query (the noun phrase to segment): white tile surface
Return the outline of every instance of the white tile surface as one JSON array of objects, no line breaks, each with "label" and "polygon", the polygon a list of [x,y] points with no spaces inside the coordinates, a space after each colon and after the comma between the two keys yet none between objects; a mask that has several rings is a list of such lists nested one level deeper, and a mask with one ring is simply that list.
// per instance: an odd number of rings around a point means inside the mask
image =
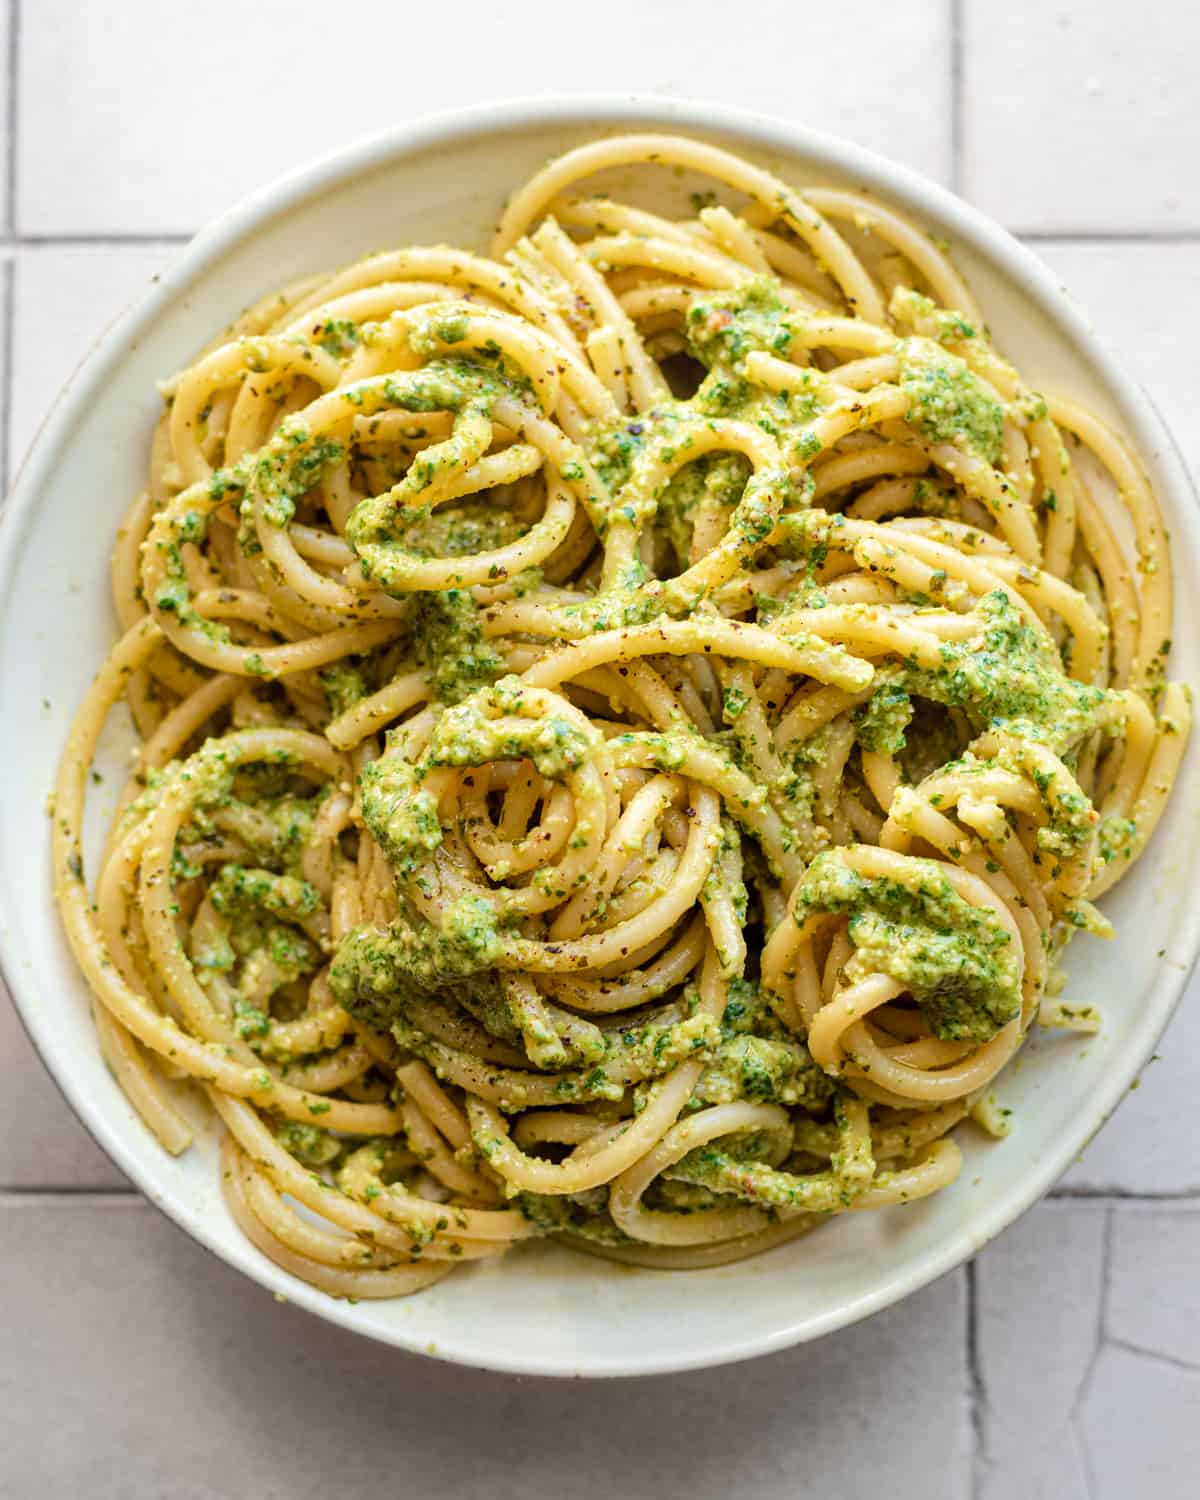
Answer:
[{"label": "white tile surface", "polygon": [[1056,1202],[1041,1205],[977,1260],[977,1347],[984,1394],[978,1476],[980,1500],[1152,1500],[1192,1496],[1200,1460],[1200,1321],[1195,1312],[1200,1253],[1200,1204],[1161,1206]]},{"label": "white tile surface", "polygon": [[964,0],[965,123],[962,192],[972,201],[1016,229],[1062,231],[1156,231],[1200,228],[1200,178],[1194,168],[1200,148],[1200,95],[1195,86],[1196,57],[1200,49],[1200,8],[1169,0],[1134,11],[1125,0],[1091,0],[1087,5],[1014,0],[1001,4]]},{"label": "white tile surface", "polygon": [[981,1393],[980,1428],[982,1441],[978,1467],[980,1500],[1088,1500],[1086,1461],[1070,1417],[1096,1352],[1103,1281],[1104,1223],[1108,1209],[1091,1203],[1058,1203],[1040,1205],[984,1252],[976,1261],[976,1341]]},{"label": "white tile surface", "polygon": [[1142,1208],[1127,1207],[1114,1214],[1110,1285],[1106,1322],[1109,1337],[1151,1357],[1191,1366],[1197,1374],[1196,1395],[1200,1398],[1200,1265],[1200,1205]]},{"label": "white tile surface", "polygon": [[1200,1159],[1180,1123],[1190,1119],[1200,1085],[1200,980],[1193,978],[1176,1014],[1142,1074],[1138,1084],[1063,1179],[1063,1189],[1139,1194],[1200,1193]]},{"label": "white tile surface", "polygon": [[[948,13],[942,2],[900,8],[884,0],[859,0],[851,27],[837,7],[795,7],[786,0],[742,0],[734,27],[720,0],[611,0],[598,12],[546,0],[450,0],[408,13],[392,0],[357,0],[353,43],[347,44],[345,8],[290,0],[217,0],[165,10],[158,0],[123,0],[118,26],[109,7],[70,0],[39,0],[26,8],[21,47],[19,225],[25,233],[190,230],[268,178],[359,136],[437,112],[496,98],[586,92],[677,94],[743,104],[848,134],[938,177],[949,176]],[[894,85],[903,77],[921,81],[898,102]],[[63,98],[71,99],[71,132],[61,130]]]},{"label": "white tile surface", "polygon": [[[887,1494],[891,1500],[959,1500],[967,1494],[967,1413],[963,1400],[963,1289],[961,1272],[871,1322],[809,1348],[719,1371],[628,1382],[551,1382],[485,1375],[404,1356],[366,1343],[273,1300],[200,1250],[149,1208],[129,1201],[19,1203],[0,1209],[0,1255],[5,1346],[22,1354],[0,1364],[0,1495],[5,1500],[113,1500],[252,1496],[259,1500],[301,1500],[391,1494],[498,1500],[745,1496],[749,1500],[792,1500],[797,1493]],[[53,1413],[52,1441],[28,1441]]]},{"label": "white tile surface", "polygon": [[1097,1363],[1087,1405],[1079,1420],[1090,1454],[1093,1485],[1090,1500],[1128,1500],[1132,1497],[1190,1497],[1196,1493],[1196,1477],[1200,1470],[1200,1375],[1117,1347],[1104,1348]]},{"label": "white tile surface", "polygon": [[1123,359],[1132,379],[1142,382],[1168,423],[1195,477],[1200,475],[1200,425],[1196,420],[1196,365],[1193,350],[1200,335],[1200,243],[1073,243],[1051,240],[1031,246],[1057,274],[1083,312]]},{"label": "white tile surface", "polygon": [[13,378],[9,438],[10,463],[16,470],[58,392],[108,325],[150,287],[151,279],[172,252],[168,247],[150,245],[122,246],[22,247],[14,264]]},{"label": "white tile surface", "polygon": [[0,206],[0,221],[6,230],[11,227],[8,223],[10,203],[10,191],[9,170],[11,155],[10,149],[9,122],[11,107],[10,67],[12,27],[12,4],[6,4],[0,10]]}]

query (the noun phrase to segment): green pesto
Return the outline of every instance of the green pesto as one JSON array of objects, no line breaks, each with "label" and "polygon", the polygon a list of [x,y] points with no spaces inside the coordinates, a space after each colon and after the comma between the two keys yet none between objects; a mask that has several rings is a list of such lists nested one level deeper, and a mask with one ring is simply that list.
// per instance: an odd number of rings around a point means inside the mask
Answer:
[{"label": "green pesto", "polygon": [[[777,1132],[753,1131],[717,1140],[694,1149],[663,1173],[670,1182],[721,1195],[733,1194],[754,1203],[772,1215],[807,1211],[826,1212],[846,1206],[874,1174],[875,1165],[868,1144],[850,1149],[841,1140],[832,1148],[829,1172],[789,1171],[786,1159],[793,1133],[789,1128],[787,1141],[781,1144]],[[839,1096],[833,1096],[833,1119],[839,1128],[846,1123]]]},{"label": "green pesto", "polygon": [[751,696],[736,686],[731,686],[724,689],[722,697],[722,708],[723,716],[726,722],[732,724],[739,718],[749,704]]},{"label": "green pesto", "polygon": [[1131,859],[1135,851],[1138,829],[1136,821],[1123,817],[1109,816],[1102,819],[1098,828],[1098,851],[1102,859],[1106,864],[1117,858]]},{"label": "green pesto", "polygon": [[[390,938],[375,931],[347,935],[334,962],[331,981],[342,1005],[377,1027],[390,1030],[401,1047],[438,1065],[428,1035],[408,1017],[407,1011],[414,1002],[429,1000],[467,1012],[492,1035],[511,1043],[525,1038],[511,1005],[501,995],[497,975],[483,972],[442,980],[425,969],[414,978],[412,959],[402,954],[402,965],[395,964]],[[719,1041],[719,1027],[710,1017],[696,1012],[672,1023],[631,1021],[618,1030],[597,1033],[593,1044],[583,1048],[573,1041],[567,1050],[570,1070],[556,1073],[553,1092],[557,1104],[574,1104],[596,1099],[624,1100],[629,1081],[659,1078],[685,1061],[706,1059]],[[527,1073],[519,1070],[509,1076],[508,1092],[499,1107],[517,1111],[528,1105]],[[486,1155],[490,1142],[476,1137],[476,1146]]]},{"label": "green pesto", "polygon": [[[260,993],[264,982],[271,993],[315,972],[324,960],[319,946],[294,924],[313,914],[319,906],[319,893],[298,878],[231,864],[224,866],[210,888],[210,900],[223,920],[204,942],[193,945],[191,959],[198,972],[228,974],[235,985]],[[255,1005],[236,992],[233,999],[235,1028],[240,1036],[253,1044],[269,1039],[270,1025],[269,1006]]]},{"label": "green pesto", "polygon": [[513,1202],[525,1219],[544,1234],[569,1234],[604,1245],[617,1246],[634,1244],[633,1240],[617,1227],[607,1210],[607,1189],[603,1189],[598,1204],[590,1194],[555,1196],[524,1191],[516,1195]]},{"label": "green pesto", "polygon": [[835,850],[817,854],[801,882],[795,916],[798,924],[817,911],[848,914],[848,936],[870,969],[887,973],[906,986],[923,1011],[930,1028],[940,1039],[984,1042],[1020,1013],[1021,999],[1019,955],[1008,932],[991,909],[973,906],[954,890],[937,861],[910,858],[907,863],[915,881],[915,889],[889,878],[864,876],[851,869]]},{"label": "green pesto", "polygon": [[773,276],[756,276],[725,292],[716,292],[697,299],[689,309],[686,329],[689,346],[695,357],[710,371],[738,370],[749,353],[759,351],[786,356],[794,336],[789,323],[789,310],[780,295],[780,284]]},{"label": "green pesto", "polygon": [[362,668],[348,659],[320,670],[318,675],[327,697],[331,717],[338,717],[345,713],[370,694]]},{"label": "green pesto", "polygon": [[419,786],[418,772],[401,754],[389,752],[364,766],[359,778],[364,822],[387,856],[399,881],[407,881],[442,842],[442,828],[439,820],[437,798]]},{"label": "green pesto", "polygon": [[334,318],[326,320],[321,326],[317,334],[317,341],[324,350],[339,359],[343,359],[355,350],[362,342],[358,325],[351,320]]},{"label": "green pesto", "polygon": [[413,646],[418,661],[429,671],[434,698],[445,703],[456,704],[493,679],[502,669],[501,659],[484,640],[478,605],[469,590],[450,589],[416,595],[413,625]]},{"label": "green pesto", "polygon": [[427,756],[428,765],[478,766],[509,757],[528,757],[543,776],[555,780],[584,765],[594,740],[577,722],[553,715],[539,719],[523,718],[513,723],[522,706],[524,689],[521,679],[511,675],[496,682],[490,700],[505,716],[493,719],[478,698],[470,698],[443,712],[437,723]]},{"label": "green pesto", "polygon": [[270,442],[236,466],[233,471],[234,482],[245,488],[241,511],[244,525],[249,526],[256,500],[262,498],[264,516],[272,526],[286,527],[294,516],[297,500],[320,481],[327,469],[342,459],[345,449],[342,443],[322,437],[314,438],[301,418],[285,418]]},{"label": "green pesto", "polygon": [[[270,1035],[270,1018],[268,1013],[239,996],[235,996],[233,1002],[233,1010],[235,1018],[235,1028],[241,1039],[251,1043],[264,1040]],[[197,968],[201,966],[197,959]]]},{"label": "green pesto", "polygon": [[675,474],[658,500],[656,520],[666,536],[680,570],[688,565],[696,512],[707,502],[715,503],[725,510],[732,510],[742,498],[750,471],[748,462],[741,454],[709,454],[687,465]]},{"label": "green pesto", "polygon": [[269,846],[259,850],[253,837],[246,840],[259,856],[263,864],[273,867],[278,866],[284,873],[297,874],[305,849],[308,845],[316,812],[329,793],[324,789],[313,796],[301,796],[285,793],[276,797],[264,797],[255,802],[256,811],[264,814],[273,826],[274,836]]},{"label": "green pesto", "polygon": [[690,1107],[730,1103],[740,1100],[762,1103],[779,1103],[818,1111],[832,1099],[834,1084],[816,1064],[802,1043],[750,1035],[735,1035],[723,1039],[714,1050],[689,1101]]},{"label": "green pesto", "polygon": [[[671,1024],[634,1023],[610,1033],[577,1019],[566,1034],[556,1033],[554,1018],[537,1006],[532,1011],[506,993],[495,970],[504,944],[493,906],[484,898],[465,895],[447,909],[438,928],[408,910],[385,930],[358,928],[347,935],[339,945],[330,973],[331,987],[342,1006],[379,1028],[391,1029],[402,1045],[422,1056],[429,1039],[405,1014],[416,1003],[432,1001],[467,1013],[497,1039],[525,1048],[534,1066],[581,1068],[560,1076],[555,1093],[564,1103],[592,1098],[620,1099],[625,1091],[621,1077],[656,1077],[689,1057],[706,1056],[720,1036],[715,1022],[700,1014],[690,1014]],[[389,852],[400,839],[402,859],[418,846],[421,832],[397,827],[407,805],[423,796],[402,776],[394,777],[385,755],[378,779],[364,778],[364,816]]]},{"label": "green pesto", "polygon": [[912,720],[913,710],[911,698],[901,685],[894,681],[884,683],[854,715],[856,737],[863,750],[897,756],[906,746],[906,731]]},{"label": "green pesto", "polygon": [[816,1176],[799,1176],[781,1171],[764,1161],[742,1158],[719,1146],[709,1145],[691,1151],[665,1173],[670,1180],[749,1200],[766,1209],[799,1211],[824,1206],[820,1201],[825,1184]]},{"label": "green pesto", "polygon": [[826,835],[817,822],[817,795],[816,772],[827,752],[832,730],[831,726],[825,726],[806,739],[788,746],[781,756],[786,772],[780,791],[779,813],[785,825],[786,837],[790,847],[798,849],[806,858],[811,858],[826,841]]},{"label": "green pesto", "polygon": [[[452,991],[442,990],[441,995],[452,999],[477,1020],[491,1036],[520,1048],[524,1040],[522,1029],[497,975],[487,973],[454,987]],[[547,1027],[548,1036],[539,1040],[550,1046],[553,1035]]]},{"label": "green pesto", "polygon": [[998,590],[981,597],[975,610],[982,627],[978,636],[959,642],[944,642],[941,646],[942,665],[932,670],[909,664],[900,680],[907,691],[964,712],[977,733],[989,727],[1004,727],[1044,744],[1061,753],[1092,731],[1110,695],[1101,689],[1078,682],[1064,674],[1053,642],[1025,622],[1005,594]]},{"label": "green pesto", "polygon": [[778,1019],[764,995],[759,980],[740,977],[729,979],[726,1006],[721,1021],[721,1034],[723,1039],[752,1035],[778,1040],[790,1040],[791,1034],[786,1026]]},{"label": "green pesto", "polygon": [[465,501],[432,511],[425,509],[414,511],[404,527],[403,538],[406,552],[417,558],[469,556],[508,545],[523,535],[525,528],[511,511],[477,500]]},{"label": "green pesto", "polygon": [[335,1136],[313,1125],[283,1120],[276,1128],[276,1134],[282,1146],[303,1162],[313,1166],[325,1166],[337,1160],[343,1149],[343,1143]]},{"label": "green pesto", "polygon": [[728,1206],[728,1198],[707,1188],[661,1176],[651,1183],[643,1197],[643,1201],[647,1207],[671,1212],[688,1213],[711,1208]]},{"label": "green pesto", "polygon": [[666,607],[661,593],[643,587],[646,581],[645,569],[636,559],[628,575],[618,586],[579,602],[571,602],[558,607],[564,627],[573,636],[582,636],[647,623],[659,617]]},{"label": "green pesto", "polygon": [[282,922],[270,922],[245,915],[232,929],[232,947],[238,956],[249,961],[252,968],[265,957],[279,975],[276,989],[315,971],[320,966],[322,954],[318,946],[295,928]]},{"label": "green pesto", "polygon": [[977,337],[980,330],[961,313],[955,310],[941,308],[930,298],[908,287],[899,287],[893,294],[889,308],[893,315],[913,325],[923,336],[931,337],[944,344],[960,343]]},{"label": "green pesto", "polygon": [[408,1005],[454,983],[494,970],[503,946],[494,906],[483,897],[465,896],[448,906],[442,927],[398,917],[386,930],[364,927],[352,929],[340,943],[330,970],[330,985],[337,999],[348,1011],[386,1029]]},{"label": "green pesto", "polygon": [[293,875],[282,875],[265,869],[249,867],[232,862],[223,865],[209,888],[209,896],[215,909],[223,914],[231,914],[255,907],[272,914],[298,921],[315,913],[321,905],[320,893],[312,886]]},{"label": "green pesto", "polygon": [[[790,466],[804,464],[820,447],[806,427],[819,408],[820,372],[812,372],[812,393],[769,393],[747,381],[745,358],[755,350],[785,356],[793,338],[791,313],[779,295],[779,284],[772,276],[751,278],[731,290],[705,293],[690,306],[684,329],[689,354],[705,372],[694,395],[686,400],[663,400],[650,411],[593,433],[588,455],[613,496],[607,521],[656,522],[680,569],[687,567],[696,512],[707,501],[734,512],[729,525],[752,541],[763,541],[775,523],[765,493],[780,492],[788,508],[808,505],[812,480]],[[700,454],[688,461],[696,420],[733,418],[757,425],[780,441],[788,468],[763,477],[751,476],[748,461],[734,453]],[[697,601],[672,599],[668,591],[659,608],[688,609]],[[672,473],[665,485],[655,486],[648,476],[657,475],[666,464]]]},{"label": "green pesto", "polygon": [[505,1005],[517,1044],[523,1046],[533,1066],[551,1071],[602,1062],[610,1055],[610,1040],[598,1026],[578,1018],[570,1019],[562,1012],[550,1009],[537,997],[530,997],[526,992],[509,988],[505,995]]},{"label": "green pesto", "polygon": [[1001,456],[1005,409],[961,359],[927,339],[902,340],[898,347],[900,365],[899,382],[911,400],[905,419],[933,443],[957,443],[968,452],[995,464]]},{"label": "green pesto", "polygon": [[[696,299],[689,309],[685,330],[690,352],[707,371],[692,401],[692,415],[734,418],[752,423],[778,438],[788,465],[803,465],[820,450],[820,443],[809,427],[822,405],[823,377],[819,371],[800,365],[794,367],[795,376],[808,387],[798,392],[769,392],[748,382],[744,363],[750,353],[765,353],[785,359],[794,337],[793,315],[780,296],[779,282],[773,277],[758,276],[728,291],[708,293]],[[807,476],[787,499],[798,505],[808,504]]]},{"label": "green pesto", "polygon": [[723,815],[721,822],[721,836],[716,858],[705,881],[704,899],[717,898],[722,891],[730,902],[739,925],[745,927],[749,904],[749,892],[744,880],[744,865],[741,836],[735,820]]}]

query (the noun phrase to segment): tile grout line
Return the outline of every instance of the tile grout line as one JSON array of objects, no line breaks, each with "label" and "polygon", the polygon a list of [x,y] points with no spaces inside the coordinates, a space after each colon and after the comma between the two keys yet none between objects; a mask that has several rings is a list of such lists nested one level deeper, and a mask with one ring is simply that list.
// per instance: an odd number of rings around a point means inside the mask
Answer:
[{"label": "tile grout line", "polygon": [[1154,230],[1127,230],[1081,229],[1045,230],[1014,227],[1009,232],[1017,239],[1032,243],[1051,243],[1056,242],[1087,245],[1122,244],[1145,245],[1194,245],[1200,242],[1200,229],[1194,228]]},{"label": "tile grout line", "polygon": [[[3,215],[5,248],[15,242],[17,227],[16,217],[18,162],[17,144],[19,113],[19,52],[22,23],[20,0],[8,0],[8,34],[5,67],[8,92],[5,115],[5,162],[6,176]],[[3,366],[0,376],[0,500],[6,495],[11,481],[10,467],[11,449],[11,417],[14,382],[15,256],[9,255],[5,259],[0,287],[0,304],[3,326],[0,332]]]},{"label": "tile grout line", "polygon": [[16,266],[14,258],[10,256],[4,260],[0,282],[0,316],[3,320],[3,326],[0,330],[0,348],[3,367],[0,373],[0,501],[6,495],[10,484],[11,414],[14,385],[13,374],[14,349],[15,291]]},{"label": "tile grout line", "polygon": [[1077,1446],[1084,1479],[1087,1500],[1093,1500],[1097,1492],[1095,1466],[1081,1418],[1093,1384],[1096,1370],[1104,1348],[1108,1342],[1108,1308],[1112,1275],[1114,1223],[1114,1208],[1110,1205],[1105,1208],[1101,1231],[1100,1285],[1098,1295],[1091,1356],[1077,1389],[1069,1413],[1069,1421]]},{"label": "tile grout line", "polygon": [[0,245],[16,248],[38,249],[43,248],[102,247],[115,248],[139,246],[180,246],[188,244],[195,236],[189,232],[163,231],[159,232],[122,232],[19,234],[0,236]]},{"label": "tile grout line", "polygon": [[15,236],[17,224],[16,214],[18,153],[17,148],[19,109],[19,50],[22,18],[20,0],[8,0],[9,32],[5,67],[8,92],[5,121],[7,133],[5,148],[7,177],[5,186],[4,225],[8,234]]},{"label": "tile grout line", "polygon": [[1104,1204],[1123,1203],[1179,1203],[1183,1204],[1200,1202],[1200,1188],[1138,1192],[1119,1188],[1066,1187],[1051,1189],[1044,1201],[1065,1202],[1092,1202]]},{"label": "tile grout line", "polygon": [[964,135],[964,34],[965,20],[962,0],[949,0],[949,29],[951,172],[951,188],[957,195],[962,193]]},{"label": "tile grout line", "polygon": [[968,1414],[970,1438],[970,1463],[968,1475],[968,1494],[972,1500],[978,1500],[982,1492],[982,1474],[986,1456],[986,1423],[987,1399],[986,1386],[980,1361],[979,1330],[978,1258],[973,1258],[965,1265],[965,1350]]},{"label": "tile grout line", "polygon": [[1105,1347],[1116,1349],[1136,1357],[1164,1365],[1175,1370],[1190,1374],[1200,1372],[1200,1366],[1196,1362],[1173,1354],[1112,1335],[1106,1335]]},{"label": "tile grout line", "polygon": [[88,1200],[142,1203],[150,1201],[135,1187],[121,1187],[31,1186],[27,1185],[19,1187],[0,1187],[0,1208],[30,1206],[59,1202],[76,1203],[80,1200]]}]

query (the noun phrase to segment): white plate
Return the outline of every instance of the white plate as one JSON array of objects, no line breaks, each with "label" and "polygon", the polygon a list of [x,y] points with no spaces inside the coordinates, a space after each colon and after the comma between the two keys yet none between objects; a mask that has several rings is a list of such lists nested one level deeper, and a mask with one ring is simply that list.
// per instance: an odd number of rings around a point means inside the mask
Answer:
[{"label": "white plate", "polygon": [[[1117,1105],[1161,1032],[1181,991],[1200,937],[1197,746],[1193,744],[1164,824],[1137,870],[1104,905],[1118,931],[1111,946],[1081,937],[1069,953],[1070,993],[1101,1005],[1106,1022],[1098,1038],[1041,1039],[1002,1077],[1000,1098],[1016,1112],[1013,1136],[996,1145],[962,1132],[966,1169],[955,1187],[915,1206],[843,1218],[781,1250],[731,1267],[684,1274],[626,1269],[539,1244],[462,1272],[409,1300],[353,1305],[333,1300],[282,1273],[244,1240],[221,1203],[212,1130],[179,1161],[165,1155],[142,1127],[98,1058],[86,999],[52,906],[46,798],[70,717],[115,633],[106,584],[108,551],[119,516],[142,481],[157,402],[154,381],[180,366],[245,304],[291,278],[394,244],[446,240],[484,249],[506,193],[552,155],[598,134],[643,127],[691,131],[741,151],[798,183],[843,182],[877,193],[950,240],[999,341],[1033,385],[1052,385],[1082,397],[1136,441],[1165,509],[1178,578],[1173,675],[1200,681],[1200,528],[1186,473],[1157,416],[1040,262],[1005,233],[939,187],[862,149],[806,129],[721,109],[657,100],[587,100],[503,104],[397,131],[341,153],[256,194],[200,235],[165,272],[148,298],[108,334],[69,385],[25,465],[0,532],[0,724],[5,725],[4,794],[0,817],[0,935],[7,979],[36,1046],[79,1116],[122,1169],[192,1236],[269,1289],[340,1325],[408,1349],[491,1369],[558,1375],[644,1374],[734,1361],[815,1337],[879,1310],[961,1263],[1045,1192]],[[629,176],[676,205],[688,184],[648,169]],[[114,731],[99,804],[114,796],[124,744]]]}]

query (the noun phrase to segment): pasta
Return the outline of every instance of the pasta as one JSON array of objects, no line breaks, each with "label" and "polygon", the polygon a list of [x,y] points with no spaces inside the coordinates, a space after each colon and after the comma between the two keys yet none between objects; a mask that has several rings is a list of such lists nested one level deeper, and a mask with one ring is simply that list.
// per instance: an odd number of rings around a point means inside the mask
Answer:
[{"label": "pasta", "polygon": [[[1166,678],[1172,588],[1164,527],[1137,458],[1122,437],[1068,397],[1035,393],[990,341],[968,288],[941,247],[894,211],[849,190],[795,188],[697,139],[635,135],[597,141],[556,159],[510,198],[490,258],[443,246],[392,250],[269,295],[164,387],[148,480],[116,540],[112,581],[121,634],[74,722],[59,771],[54,824],[57,901],[92,996],[99,1046],[131,1103],[168,1152],[193,1139],[181,1093],[206,1097],[220,1124],[225,1198],[249,1239],[282,1267],[336,1297],[396,1297],[543,1234],[602,1257],[662,1268],[714,1265],[769,1248],[840,1214],[911,1202],[952,1184],[961,1163],[955,1127],[1007,1130],[992,1084],[1035,1025],[1094,1029],[1098,1013],[1065,997],[1058,959],[1073,931],[1109,932],[1095,901],[1137,861],[1161,817],[1191,724],[1188,692]],[[98,737],[110,713],[128,710],[142,743],[91,881],[85,881],[81,820]],[[589,177],[610,167],[688,171],[709,183],[687,216],[671,218],[585,191]]]}]

